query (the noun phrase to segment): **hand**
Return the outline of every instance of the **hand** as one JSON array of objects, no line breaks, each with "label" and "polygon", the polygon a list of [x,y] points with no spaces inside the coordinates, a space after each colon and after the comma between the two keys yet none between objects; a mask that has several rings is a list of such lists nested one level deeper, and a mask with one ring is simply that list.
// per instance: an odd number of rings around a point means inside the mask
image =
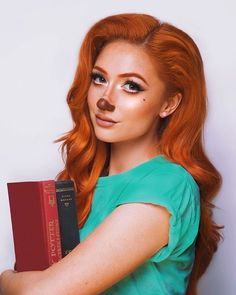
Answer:
[{"label": "hand", "polygon": [[17,272],[13,270],[8,269],[1,273],[0,278],[0,295],[12,295],[17,293],[15,293],[17,290],[14,291],[14,287],[12,286],[15,284],[10,284],[13,282]]},{"label": "hand", "polygon": [[0,274],[0,295],[10,295],[33,294],[33,290],[35,290],[35,288],[38,288],[38,284],[40,284],[40,288],[42,286],[41,282],[43,275],[43,271],[35,271],[19,272],[12,270],[9,269]]}]

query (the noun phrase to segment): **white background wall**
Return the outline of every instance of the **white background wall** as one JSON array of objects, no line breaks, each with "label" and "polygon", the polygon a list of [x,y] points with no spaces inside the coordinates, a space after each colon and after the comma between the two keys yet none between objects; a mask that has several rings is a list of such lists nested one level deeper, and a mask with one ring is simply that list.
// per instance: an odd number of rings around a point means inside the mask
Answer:
[{"label": "white background wall", "polygon": [[70,129],[72,125],[65,100],[67,92],[72,81],[76,65],[78,49],[87,30],[97,20],[108,15],[126,12],[139,12],[151,14],[184,30],[193,37],[198,45],[203,57],[208,88],[209,104],[209,113],[205,130],[205,139],[206,149],[212,161],[223,175],[224,181],[222,188],[214,202],[219,208],[215,210],[215,221],[225,225],[224,234],[225,238],[207,272],[201,281],[199,287],[199,295],[236,295],[235,269],[236,265],[235,251],[236,247],[236,233],[234,225],[236,202],[235,178],[236,172],[235,148],[236,104],[235,100],[236,88],[236,43],[235,39],[236,17],[236,5],[234,0],[217,1],[203,0],[194,1],[184,0],[172,1],[168,0],[152,1],[113,1],[37,0],[6,1],[0,0],[0,205],[0,271],[14,266],[14,253],[6,183],[13,181],[53,179],[63,166],[58,149],[60,144],[52,144],[54,140]]}]

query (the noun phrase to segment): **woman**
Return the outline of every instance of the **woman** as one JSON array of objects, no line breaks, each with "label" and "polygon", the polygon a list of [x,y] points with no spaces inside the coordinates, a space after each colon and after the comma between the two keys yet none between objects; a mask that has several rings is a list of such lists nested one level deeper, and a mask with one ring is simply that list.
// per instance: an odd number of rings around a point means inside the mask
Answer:
[{"label": "woman", "polygon": [[220,238],[219,227],[212,220],[212,200],[219,188],[221,180],[220,175],[204,153],[202,142],[202,133],[206,112],[206,92],[202,60],[196,44],[186,33],[167,23],[162,23],[152,16],[141,14],[122,14],[110,16],[97,22],[89,31],[84,40],[80,51],[79,62],[74,81],[67,98],[74,123],[74,128],[58,141],[63,141],[62,151],[65,156],[65,169],[59,174],[58,179],[73,179],[76,185],[79,223],[81,242],[73,251],[60,261],[44,271],[15,273],[8,271],[4,272],[1,277],[2,294],[128,294],[196,294],[196,285],[199,278],[205,271],[211,260]]}]

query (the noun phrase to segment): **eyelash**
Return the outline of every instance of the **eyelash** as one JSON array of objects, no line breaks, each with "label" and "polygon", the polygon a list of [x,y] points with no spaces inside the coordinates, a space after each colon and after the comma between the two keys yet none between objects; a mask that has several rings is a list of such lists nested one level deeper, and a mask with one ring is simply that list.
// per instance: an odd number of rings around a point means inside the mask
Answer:
[{"label": "eyelash", "polygon": [[[135,90],[131,89],[127,90],[126,91],[132,94],[138,93],[139,92],[144,91],[144,90],[141,85],[137,83],[130,79],[129,79],[127,80],[126,80],[122,86],[123,86],[127,84],[128,84],[136,88]],[[101,74],[96,72],[92,72],[91,74],[91,78],[94,84],[96,85],[100,85],[102,83],[97,83],[95,82],[96,78],[104,79],[105,81],[105,79]]]}]

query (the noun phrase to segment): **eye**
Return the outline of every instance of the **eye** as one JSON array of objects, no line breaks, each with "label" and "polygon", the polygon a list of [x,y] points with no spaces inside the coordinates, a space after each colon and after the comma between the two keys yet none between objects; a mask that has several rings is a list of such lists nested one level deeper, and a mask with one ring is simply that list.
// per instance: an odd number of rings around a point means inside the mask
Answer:
[{"label": "eye", "polygon": [[125,91],[126,90],[131,93],[137,93],[145,90],[141,87],[141,85],[137,83],[132,80],[128,80],[122,85],[124,86],[128,85],[128,87],[125,87]]},{"label": "eye", "polygon": [[99,73],[95,72],[92,72],[91,75],[91,80],[92,80],[94,84],[102,84],[106,82],[105,78]]}]

